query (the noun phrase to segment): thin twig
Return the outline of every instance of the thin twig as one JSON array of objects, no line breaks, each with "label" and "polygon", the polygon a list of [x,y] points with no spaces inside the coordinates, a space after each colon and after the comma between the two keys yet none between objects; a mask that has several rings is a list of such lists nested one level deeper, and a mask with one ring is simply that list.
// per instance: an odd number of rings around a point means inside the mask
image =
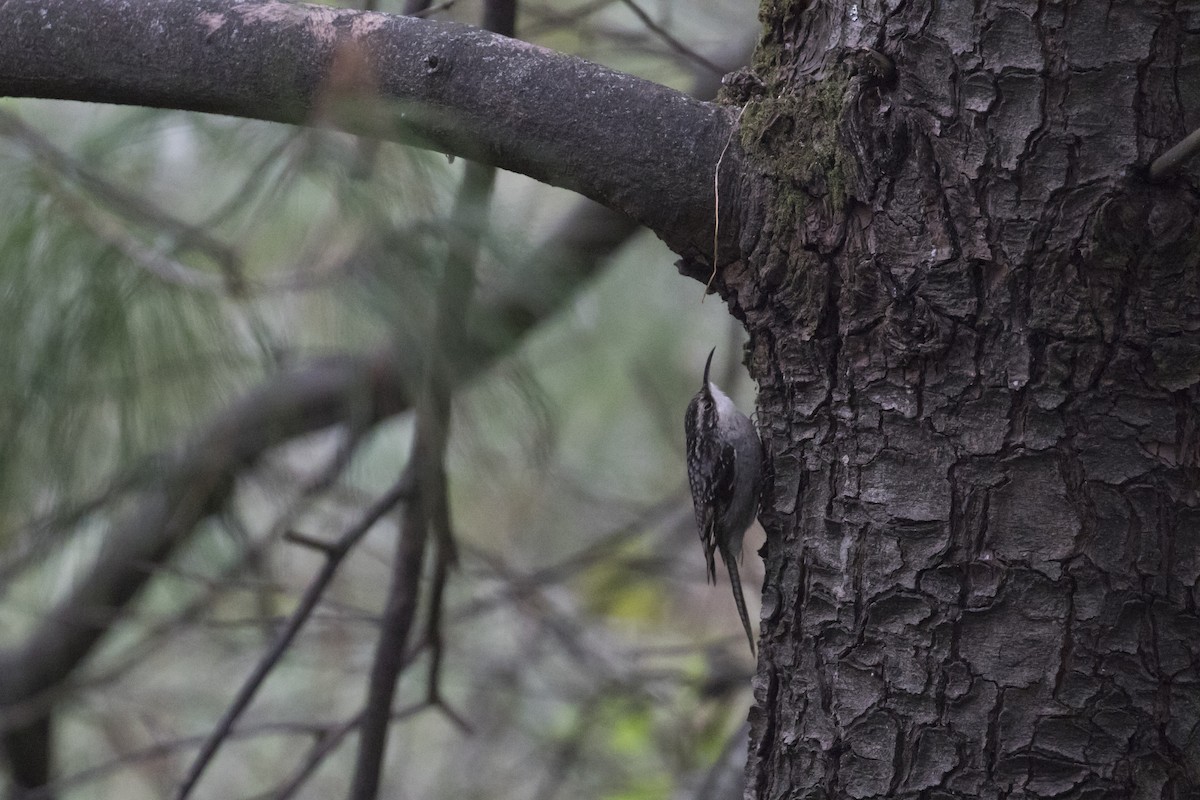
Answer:
[{"label": "thin twig", "polygon": [[284,540],[322,553],[327,556],[331,556],[335,549],[335,545],[325,541],[317,539],[301,532],[288,529],[283,536]]},{"label": "thin twig", "polygon": [[568,11],[559,10],[551,6],[537,7],[530,7],[525,17],[533,22],[527,22],[523,28],[524,37],[531,40],[540,38],[547,33],[567,29],[572,30],[582,25],[588,17],[614,4],[617,0],[591,0],[589,2],[573,7]]},{"label": "thin twig", "polygon": [[665,43],[679,54],[717,75],[724,75],[728,70],[714,63],[685,45],[660,26],[641,8],[632,0],[621,0],[639,19],[642,23]]},{"label": "thin twig", "polygon": [[[450,9],[456,4],[457,0],[445,0],[439,3],[431,3],[430,0],[418,0],[418,2],[408,4],[403,14],[419,18],[427,18],[437,13]],[[416,7],[413,11],[406,10],[410,7]]]},{"label": "thin twig", "polygon": [[315,743],[305,760],[288,781],[274,793],[275,800],[286,800],[294,795],[331,753],[335,751],[347,735],[359,726],[362,715],[358,714],[329,731]]},{"label": "thin twig", "polygon": [[236,721],[253,699],[257,691],[286,651],[316,606],[341,562],[365,534],[389,511],[402,500],[410,496],[413,488],[407,474],[365,512],[358,522],[346,531],[327,555],[325,564],[309,586],[298,605],[272,646],[260,661],[216,726],[206,740],[177,793],[178,800],[184,800],[195,786],[222,743],[228,736]]},{"label": "thin twig", "polygon": [[[289,800],[305,783],[326,758],[335,751],[348,734],[355,730],[361,722],[362,714],[360,713],[331,729],[315,743],[305,760],[290,779],[276,790],[265,795],[277,800]],[[430,706],[426,703],[418,703],[393,713],[390,721],[394,723],[427,710]]]},{"label": "thin twig", "polygon": [[[169,756],[177,751],[201,746],[207,738],[202,735],[195,735],[157,742],[135,751],[125,753],[116,758],[87,768],[35,790],[30,794],[22,796],[23,800],[40,800],[54,793],[101,779],[110,774],[129,767],[140,762],[151,761]],[[295,722],[265,722],[233,730],[227,738],[235,740],[249,739],[273,736],[304,736],[322,738],[327,732],[327,727],[311,723]]]},{"label": "thin twig", "polygon": [[550,585],[564,581],[595,564],[599,559],[607,557],[627,542],[644,535],[646,531],[664,525],[672,528],[676,520],[682,519],[691,522],[691,507],[684,508],[686,492],[677,492],[641,512],[627,524],[610,531],[587,537],[589,544],[559,561],[526,574],[521,574],[505,564],[501,556],[477,547],[469,547],[468,553],[481,561],[506,581],[509,587],[498,597],[477,599],[460,610],[460,615],[469,616],[503,600],[520,600]]}]

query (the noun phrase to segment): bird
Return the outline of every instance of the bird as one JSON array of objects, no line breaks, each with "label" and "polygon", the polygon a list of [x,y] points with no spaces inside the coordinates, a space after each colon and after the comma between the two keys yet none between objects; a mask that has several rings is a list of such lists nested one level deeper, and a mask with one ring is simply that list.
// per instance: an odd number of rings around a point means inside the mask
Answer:
[{"label": "bird", "polygon": [[706,360],[701,387],[687,407],[685,425],[688,477],[700,539],[704,548],[709,582],[716,583],[715,556],[719,554],[728,571],[735,602],[753,655],[755,643],[743,595],[737,562],[740,555],[745,531],[756,519],[763,475],[763,455],[761,441],[753,423],[709,377],[714,348]]}]

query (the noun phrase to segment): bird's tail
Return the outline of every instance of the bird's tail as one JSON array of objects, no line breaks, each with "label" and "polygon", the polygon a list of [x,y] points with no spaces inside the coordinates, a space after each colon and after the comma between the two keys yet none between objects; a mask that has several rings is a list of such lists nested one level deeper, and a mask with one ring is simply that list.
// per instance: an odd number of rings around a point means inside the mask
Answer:
[{"label": "bird's tail", "polygon": [[722,556],[728,571],[736,606],[748,639],[752,655],[756,655],[754,638],[745,603],[736,560],[729,554],[722,552]]}]

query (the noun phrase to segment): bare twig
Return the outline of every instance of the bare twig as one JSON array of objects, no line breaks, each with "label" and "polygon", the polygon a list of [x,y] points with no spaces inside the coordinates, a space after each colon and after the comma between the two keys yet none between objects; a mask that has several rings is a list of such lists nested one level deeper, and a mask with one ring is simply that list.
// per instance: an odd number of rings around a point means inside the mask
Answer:
[{"label": "bare twig", "polygon": [[[118,757],[85,769],[66,777],[57,780],[43,788],[34,790],[23,797],[22,800],[42,800],[53,793],[95,781],[140,762],[151,761],[171,755],[177,751],[201,746],[208,737],[201,735],[196,735],[161,741],[132,752],[126,752]],[[233,730],[227,738],[233,740],[251,739],[272,736],[307,736],[322,741],[329,736],[329,727],[317,724],[300,722],[265,722]]]},{"label": "bare twig", "polygon": [[532,21],[525,24],[523,30],[527,39],[537,39],[549,32],[565,29],[571,29],[582,24],[587,17],[613,4],[619,0],[591,0],[589,2],[564,10],[549,5],[541,7],[533,6],[528,8],[526,18]]},{"label": "bare twig", "polygon": [[427,18],[442,11],[447,10],[455,5],[456,0],[444,0],[438,3],[434,3],[430,0],[407,0],[402,13],[406,15],[421,18]]},{"label": "bare twig", "polygon": [[335,549],[335,545],[325,541],[310,536],[299,531],[288,529],[283,536],[284,540],[322,553],[328,556],[332,555]]},{"label": "bare twig", "polygon": [[691,509],[685,505],[687,499],[686,491],[681,491],[646,509],[628,523],[610,531],[588,536],[589,544],[557,562],[523,575],[506,564],[500,555],[474,546],[468,552],[507,583],[499,597],[479,597],[459,611],[461,615],[469,616],[503,600],[522,600],[546,587],[566,580],[595,564],[600,558],[609,557],[624,544],[644,534],[647,529],[663,525],[672,529],[677,520],[691,521]]},{"label": "bare twig", "polygon": [[[370,354],[326,357],[276,377],[231,405],[197,434],[181,454],[153,459],[153,480],[143,487],[129,514],[113,524],[104,556],[23,642],[0,650],[0,709],[8,721],[13,708],[29,704],[64,682],[101,640],[111,620],[118,616],[152,575],[154,566],[165,561],[201,520],[225,503],[235,475],[269,448],[291,438],[338,423],[371,424],[410,408],[412,393],[405,365],[391,347]],[[583,203],[529,260],[535,271],[525,276],[526,288],[492,298],[484,309],[492,329],[506,332],[483,344],[480,361],[458,379],[465,380],[518,341],[520,336],[562,305],[638,227],[630,220],[594,204]],[[11,731],[3,745],[10,758],[24,749],[21,731]],[[29,718],[24,735],[38,740],[36,719]],[[88,511],[114,498],[107,492]],[[55,519],[52,524],[71,521],[69,517]],[[528,292],[530,284],[546,291]]]},{"label": "bare twig", "polygon": [[685,45],[658,24],[633,0],[621,0],[621,2],[633,12],[645,26],[676,52],[700,66],[710,71],[716,75],[724,75],[728,70],[714,63]]},{"label": "bare twig", "polygon": [[184,800],[195,786],[213,757],[241,714],[253,699],[257,691],[286,651],[316,606],[343,559],[366,533],[389,511],[412,492],[411,479],[406,475],[368,509],[357,523],[346,531],[329,551],[321,570],[309,586],[292,615],[272,646],[260,661],[216,726],[207,738],[177,793],[178,800]]},{"label": "bare twig", "polygon": [[292,797],[307,781],[312,774],[330,754],[336,750],[347,735],[358,727],[361,721],[362,715],[358,714],[329,731],[316,742],[303,762],[290,779],[274,793],[275,800],[286,800]]},{"label": "bare twig", "polygon": [[[266,795],[278,800],[288,800],[300,789],[312,774],[331,753],[335,751],[347,735],[358,727],[363,719],[361,713],[330,730],[314,744],[308,755],[290,779],[276,790]],[[414,716],[430,708],[429,704],[422,702],[394,712],[391,716],[392,723]]]}]

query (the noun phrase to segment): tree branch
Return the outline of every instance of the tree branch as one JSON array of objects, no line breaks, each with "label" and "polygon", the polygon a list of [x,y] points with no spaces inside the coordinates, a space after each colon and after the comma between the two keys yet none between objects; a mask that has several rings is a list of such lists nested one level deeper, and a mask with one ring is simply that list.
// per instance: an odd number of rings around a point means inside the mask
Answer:
[{"label": "tree branch", "polygon": [[[393,561],[387,601],[381,621],[379,637],[369,677],[367,697],[362,713],[359,734],[360,739],[349,798],[353,800],[374,800],[377,796],[397,678],[406,665],[405,650],[416,614],[429,525],[420,495],[423,490],[418,481],[415,485],[416,496],[405,507],[402,514],[402,527]],[[410,467],[414,475],[419,475],[421,454],[415,452]]]},{"label": "tree branch", "polygon": [[[231,490],[235,473],[271,447],[296,436],[349,420],[385,418],[409,406],[406,371],[388,356],[327,358],[295,373],[282,375],[233,404],[179,453],[163,461],[160,482],[144,490],[130,513],[114,525],[94,565],[63,600],[52,609],[23,643],[0,652],[0,733],[11,763],[40,740],[50,704],[40,696],[65,680],[90,652],[148,580],[154,569],[202,520],[220,507]],[[21,781],[18,786],[40,786],[45,780]]]},{"label": "tree branch", "polygon": [[187,797],[198,782],[222,743],[230,735],[237,720],[254,698],[258,690],[281,659],[319,602],[341,563],[366,533],[386,514],[412,491],[411,472],[404,477],[368,509],[364,515],[334,543],[328,546],[324,565],[305,591],[299,603],[267,652],[244,683],[233,701],[215,727],[206,738],[178,791],[180,800]]},{"label": "tree branch", "polygon": [[[369,356],[338,356],[317,361],[281,375],[232,404],[175,456],[164,458],[157,472],[158,480],[142,490],[129,514],[115,523],[97,563],[22,643],[0,650],[0,744],[11,762],[19,758],[25,766],[34,762],[20,754],[40,750],[51,702],[41,696],[63,682],[81,663],[161,564],[201,521],[223,505],[232,488],[235,474],[270,448],[295,437],[341,423],[364,428],[410,408],[416,389],[408,383],[415,371],[399,361],[390,347]],[[593,204],[581,206],[529,260],[524,294],[517,287],[481,307],[482,326],[490,335],[487,352],[476,351],[476,371],[517,341],[521,335],[562,305],[635,230],[637,225]],[[26,786],[42,786],[46,776],[31,772]],[[537,285],[536,300],[527,290]]]},{"label": "tree branch", "polygon": [[648,226],[681,255],[706,257],[711,252],[714,210],[713,179],[721,152],[730,146],[721,167],[730,185],[730,197],[722,197],[722,251],[735,252],[737,217],[733,190],[739,157],[731,112],[672,89],[575,58],[467,26],[371,12],[259,0],[10,0],[0,4],[0,95],[80,100],[199,111],[297,124],[335,124],[351,132],[404,142],[468,158],[579,192]]},{"label": "tree branch", "polygon": [[[412,392],[406,369],[385,349],[372,356],[341,356],[303,365],[242,398],[196,434],[179,456],[162,461],[155,482],[140,493],[133,511],[114,527],[101,560],[23,643],[0,650],[0,743],[10,761],[18,761],[27,772],[40,760],[47,771],[41,775],[12,773],[18,787],[43,785],[48,774],[48,759],[21,757],[24,752],[46,752],[44,731],[49,723],[49,705],[38,697],[67,679],[162,562],[192,531],[199,522],[224,503],[236,472],[275,444],[331,425],[350,422],[361,429],[407,409]],[[475,337],[486,336],[487,352],[477,352],[476,370],[515,344],[524,333],[563,306],[639,227],[631,218],[587,201],[581,202],[539,249],[530,255],[521,274],[505,275],[505,286],[481,305]],[[711,94],[717,86],[710,73],[698,76],[697,94]],[[88,624],[62,624],[63,619],[77,618],[82,611],[88,612]],[[4,85],[3,66],[9,56],[0,48],[0,88]],[[0,5],[0,22],[12,13],[12,2]],[[207,496],[179,492],[179,486],[208,491]],[[36,708],[33,713],[12,714],[16,706]],[[12,33],[0,23],[0,43]]]}]

